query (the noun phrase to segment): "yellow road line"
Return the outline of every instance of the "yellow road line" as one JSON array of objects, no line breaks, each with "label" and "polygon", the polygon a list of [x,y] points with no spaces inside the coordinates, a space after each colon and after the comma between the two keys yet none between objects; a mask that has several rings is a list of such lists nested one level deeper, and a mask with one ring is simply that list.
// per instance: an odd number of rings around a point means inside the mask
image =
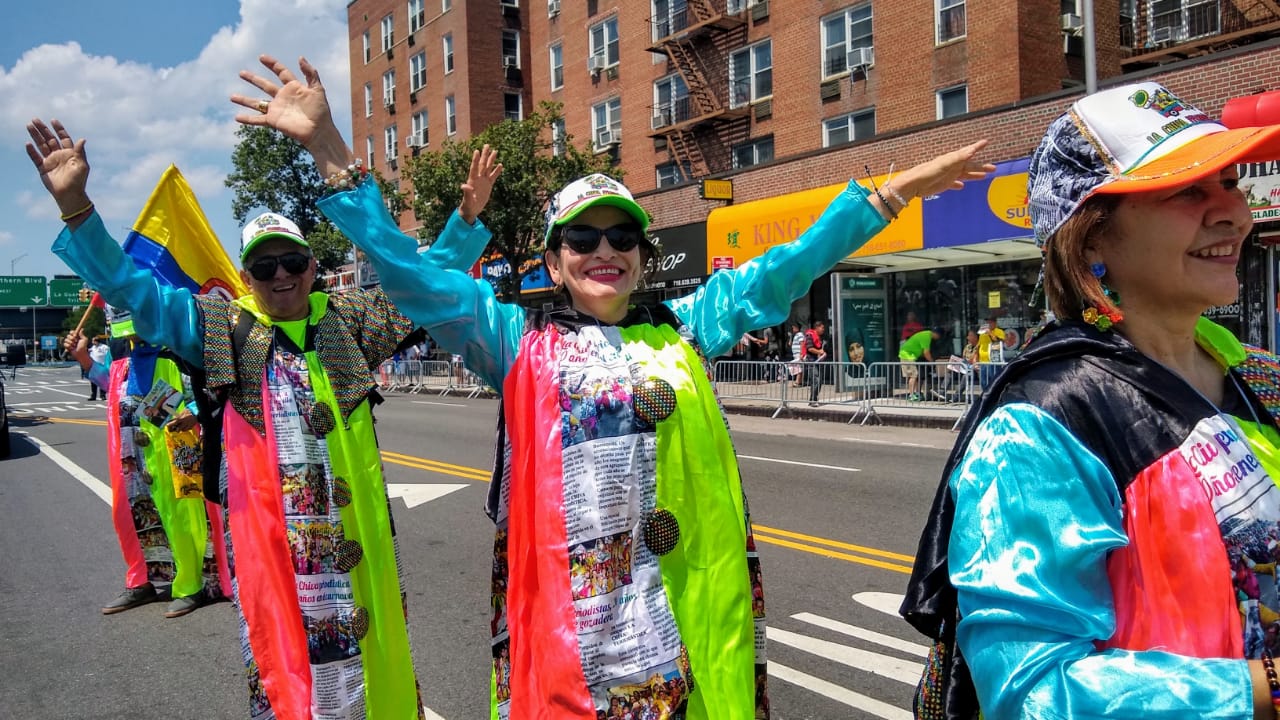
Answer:
[{"label": "yellow road line", "polygon": [[486,481],[490,480],[491,472],[487,469],[467,467],[394,452],[386,450],[381,450],[384,459],[392,461],[401,461],[401,465],[407,462],[427,464],[460,472],[475,474],[478,478]]},{"label": "yellow road line", "polygon": [[757,542],[776,545],[831,558],[870,566],[902,573],[909,575],[912,571],[911,566],[898,565],[878,560],[843,553],[781,539],[770,537],[757,533],[753,535]]},{"label": "yellow road line", "polygon": [[106,421],[63,418],[46,418],[43,419],[52,423],[58,423],[75,424],[97,426],[106,426],[107,422]]},{"label": "yellow road line", "polygon": [[910,563],[916,561],[913,556],[896,553],[863,546],[846,543],[764,526],[752,523],[753,532],[765,532],[784,537],[853,551],[875,556],[898,560]]},{"label": "yellow road line", "polygon": [[398,458],[389,456],[384,451],[382,459],[386,462],[421,470],[454,476],[477,481],[486,481],[490,479],[488,474],[480,475],[474,472],[465,472],[452,469],[448,466],[402,460]]}]

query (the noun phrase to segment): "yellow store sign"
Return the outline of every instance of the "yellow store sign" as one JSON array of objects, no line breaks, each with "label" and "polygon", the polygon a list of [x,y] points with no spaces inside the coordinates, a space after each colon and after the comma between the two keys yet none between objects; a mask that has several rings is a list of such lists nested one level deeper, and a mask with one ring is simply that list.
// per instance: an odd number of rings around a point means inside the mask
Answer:
[{"label": "yellow store sign", "polygon": [[[815,223],[827,206],[847,187],[847,182],[716,209],[710,213],[707,222],[707,242],[708,272],[713,272],[712,259],[733,257],[735,268],[762,254],[770,248],[794,240]],[[849,257],[862,257],[920,249],[923,245],[922,202],[912,203],[887,227]],[[885,176],[875,177],[876,184],[884,184]]]}]

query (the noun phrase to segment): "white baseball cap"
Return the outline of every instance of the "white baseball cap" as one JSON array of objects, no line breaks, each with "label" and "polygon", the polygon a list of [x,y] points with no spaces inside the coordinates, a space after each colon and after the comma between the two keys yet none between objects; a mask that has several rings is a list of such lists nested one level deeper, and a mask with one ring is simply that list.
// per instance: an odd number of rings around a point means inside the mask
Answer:
[{"label": "white baseball cap", "polygon": [[242,262],[251,251],[266,240],[275,237],[283,237],[304,248],[311,248],[295,223],[281,215],[268,212],[258,216],[245,225],[242,231],[242,239],[240,257]]},{"label": "white baseball cap", "polygon": [[621,183],[602,174],[597,173],[580,178],[570,183],[553,197],[547,210],[544,242],[549,241],[554,229],[571,221],[588,208],[597,205],[607,205],[620,208],[633,218],[640,226],[642,232],[647,230],[650,220],[649,216],[636,202],[630,191]]}]

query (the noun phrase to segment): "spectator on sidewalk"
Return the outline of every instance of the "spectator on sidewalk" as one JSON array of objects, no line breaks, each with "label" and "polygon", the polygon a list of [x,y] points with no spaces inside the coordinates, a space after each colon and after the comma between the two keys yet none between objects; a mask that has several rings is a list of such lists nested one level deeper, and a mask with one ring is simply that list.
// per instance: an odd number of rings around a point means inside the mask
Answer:
[{"label": "spectator on sidewalk", "polygon": [[[106,360],[109,355],[109,349],[107,345],[101,337],[93,337],[92,344],[88,349],[88,355],[92,365],[107,365]],[[93,401],[100,400],[99,387],[97,383],[90,381],[91,394],[88,400]],[[88,379],[88,370],[82,367],[82,377]],[[105,401],[107,392],[103,391],[101,394],[101,400]]]},{"label": "spectator on sidewalk", "polygon": [[798,322],[791,322],[790,327],[790,362],[788,369],[793,385],[797,387],[803,387],[802,376],[805,360],[804,355],[805,334],[802,324]]},{"label": "spectator on sidewalk", "polygon": [[809,407],[815,407],[819,405],[818,400],[824,380],[825,366],[817,364],[828,361],[829,356],[826,346],[825,339],[826,325],[824,321],[820,320],[814,322],[810,330],[805,333],[804,350],[810,390]]},{"label": "spectator on sidewalk", "polygon": [[900,340],[904,342],[925,329],[922,323],[918,321],[915,311],[908,311],[906,317],[906,321],[903,325]]},{"label": "spectator on sidewalk", "polygon": [[1006,336],[1004,330],[998,326],[999,321],[997,316],[993,315],[986,319],[986,327],[979,331],[978,358],[980,364],[979,369],[980,384],[985,392],[991,385],[992,381],[999,371],[1001,366],[1005,363]]},{"label": "spectator on sidewalk", "polygon": [[916,362],[922,357],[928,362],[932,363],[934,359],[931,348],[932,343],[940,339],[945,332],[940,328],[934,328],[930,330],[921,330],[910,337],[901,345],[898,356],[899,360],[902,364],[902,375],[907,381],[908,401],[920,401],[924,399],[920,389],[920,364]]}]

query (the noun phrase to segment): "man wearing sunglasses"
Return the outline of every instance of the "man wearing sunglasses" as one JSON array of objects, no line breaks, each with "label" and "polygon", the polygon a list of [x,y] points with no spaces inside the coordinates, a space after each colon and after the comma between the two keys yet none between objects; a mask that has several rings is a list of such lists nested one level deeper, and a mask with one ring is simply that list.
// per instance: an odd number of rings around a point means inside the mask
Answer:
[{"label": "man wearing sunglasses", "polygon": [[[60,123],[31,122],[27,152],[67,223],[52,250],[113,305],[131,310],[138,336],[168,348],[206,373],[207,387],[219,394],[222,438],[222,499],[229,530],[232,582],[255,716],[271,710],[276,717],[355,717],[350,709],[362,707],[365,720],[399,720],[419,717],[420,702],[410,651],[396,541],[371,414],[374,387],[371,371],[390,356],[415,327],[380,290],[333,294],[311,291],[317,265],[297,225],[274,212],[258,216],[243,229],[241,240],[242,276],[251,294],[233,299],[172,288],[136,266],[110,236],[87,195],[88,166],[83,139],[75,142]],[[475,152],[459,208],[427,254],[443,266],[466,269],[478,259],[490,236],[476,217],[488,200],[501,167],[490,148]]]}]

